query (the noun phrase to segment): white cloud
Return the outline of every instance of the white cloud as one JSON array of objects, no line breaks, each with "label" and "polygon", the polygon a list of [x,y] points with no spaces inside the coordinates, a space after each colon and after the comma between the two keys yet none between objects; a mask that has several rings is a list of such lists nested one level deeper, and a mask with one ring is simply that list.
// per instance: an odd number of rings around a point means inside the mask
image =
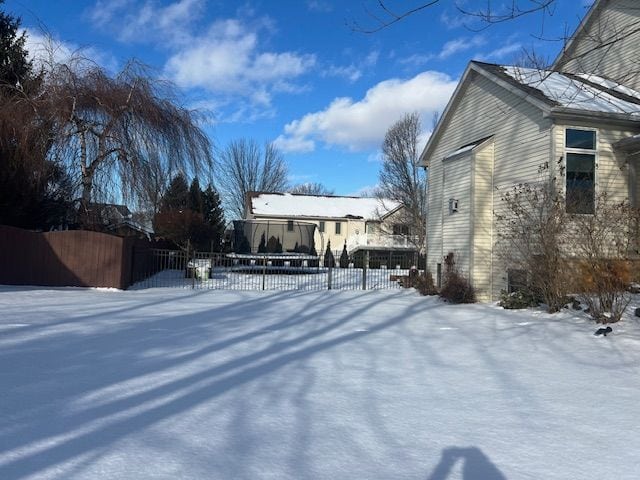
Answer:
[{"label": "white cloud", "polygon": [[343,97],[334,99],[328,107],[321,111],[307,114],[301,118],[291,122],[284,127],[284,133],[277,138],[278,145],[285,151],[312,151],[317,141],[346,148],[351,151],[360,151],[378,147],[382,141],[388,127],[408,112],[418,111],[424,119],[430,119],[434,112],[443,110],[458,82],[441,72],[427,71],[407,80],[392,79],[381,82],[369,89],[361,100],[355,101],[351,98]]},{"label": "white cloud", "polygon": [[205,6],[205,0],[179,0],[164,6],[159,5],[157,1],[148,0],[142,5],[133,0],[99,0],[89,12],[89,18],[97,25],[115,31],[119,40],[126,42],[146,42],[152,39],[160,39],[164,42],[179,43],[189,42],[190,36],[190,26],[197,21]]},{"label": "white cloud", "polygon": [[315,65],[316,59],[314,55],[291,52],[260,52],[258,33],[247,29],[243,23],[235,19],[216,21],[203,36],[193,39],[189,45],[178,49],[168,60],[165,66],[165,71],[178,85],[189,88],[200,87],[216,93],[230,93],[239,94],[252,99],[257,104],[270,105],[272,92],[294,92],[300,89],[292,81],[305,73]]},{"label": "white cloud", "polygon": [[307,0],[307,6],[308,10],[316,12],[325,13],[331,12],[333,10],[333,6],[327,1],[323,0]]},{"label": "white cloud", "polygon": [[485,44],[486,40],[481,36],[475,36],[471,38],[460,38],[456,39],[446,42],[437,57],[442,60],[460,52],[468,50],[472,48],[480,46]]},{"label": "white cloud", "polygon": [[[267,17],[256,17],[249,7],[239,9],[244,20],[237,18],[221,19],[207,25],[201,25],[201,14],[205,6],[205,0],[175,0],[166,4],[160,4],[158,0],[116,0],[112,1],[100,0],[88,14],[96,25],[114,32],[119,40],[125,42],[137,41],[151,43],[157,48],[167,52],[168,58],[164,66],[164,74],[181,87],[206,90],[210,94],[218,96],[231,96],[256,107],[270,109],[273,95],[277,93],[299,93],[306,90],[307,86],[299,84],[299,78],[316,65],[316,55],[289,51],[270,51],[262,46],[268,42],[268,36],[276,31],[273,21]],[[263,114],[255,110],[249,117],[256,118]],[[247,113],[244,106],[235,111]]]},{"label": "white cloud", "polygon": [[314,141],[300,136],[288,136],[280,135],[273,142],[278,149],[284,152],[306,153],[314,151],[315,147]]},{"label": "white cloud", "polygon": [[498,48],[478,57],[480,60],[487,59],[499,60],[521,51],[523,47],[519,41],[514,43],[509,43],[503,46]]},{"label": "white cloud", "polygon": [[341,66],[331,65],[320,72],[322,77],[342,77],[353,83],[362,77],[363,71],[376,65],[379,57],[379,51],[377,50],[372,51],[363,58],[356,62],[346,66]]},{"label": "white cloud", "polygon": [[60,63],[67,63],[84,59],[88,59],[105,68],[111,71],[115,71],[118,67],[118,63],[115,58],[111,55],[92,47],[83,47],[70,42],[66,42],[48,35],[29,29],[25,29],[26,33],[26,38],[25,47],[29,54],[29,58],[34,62],[37,67],[41,65]]},{"label": "white cloud", "polygon": [[441,14],[440,19],[443,24],[449,29],[453,29],[461,27],[466,25],[468,20],[466,16],[460,13],[453,15],[448,14],[446,11]]}]

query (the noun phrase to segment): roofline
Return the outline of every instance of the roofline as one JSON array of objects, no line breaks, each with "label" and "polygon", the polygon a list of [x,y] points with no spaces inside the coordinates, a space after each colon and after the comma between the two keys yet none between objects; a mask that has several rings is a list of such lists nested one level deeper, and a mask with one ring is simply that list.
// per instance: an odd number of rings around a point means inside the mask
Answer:
[{"label": "roofline", "polygon": [[[478,149],[485,146],[488,142],[493,141],[494,134],[490,136],[480,139],[480,141],[468,150],[443,158],[443,161],[448,161],[451,159],[455,159],[467,155],[475,154]],[[463,146],[459,148],[464,148]]]},{"label": "roofline", "polygon": [[600,112],[562,107],[554,107],[548,113],[542,114],[546,117],[563,120],[591,120],[599,122],[606,120],[610,124],[623,126],[640,127],[640,116],[631,117],[631,114],[616,113]]},{"label": "roofline", "polygon": [[547,114],[551,109],[550,105],[535,98],[528,93],[482,68],[482,63],[474,61],[470,61],[468,65],[441,117],[435,129],[429,139],[420,157],[420,162],[422,166],[428,167],[429,165],[426,158],[430,153],[443,125],[447,122],[454,105],[457,101],[463,86],[466,82],[472,71],[477,73],[492,81],[506,90],[527,101]]},{"label": "roofline", "polygon": [[640,152],[640,135],[635,135],[637,136],[627,137],[622,139],[612,144],[613,148],[619,150],[632,154],[636,154]]},{"label": "roofline", "polygon": [[352,215],[336,217],[337,216],[322,216],[300,215],[278,214],[266,214],[254,214],[254,219],[245,219],[248,220],[267,219],[271,218],[276,219],[305,219],[321,221],[322,220],[327,220],[331,221],[340,220],[344,221],[353,220],[369,222],[380,222],[383,217],[377,218],[368,218]]},{"label": "roofline", "polygon": [[429,167],[429,163],[425,160],[432,148],[436,138],[439,136],[441,130],[448,119],[455,103],[457,102],[459,94],[465,84],[467,79],[471,73],[473,64],[469,62],[453,93],[448,102],[435,128],[429,138],[419,158],[419,163],[424,167]]},{"label": "roofline", "polygon": [[601,8],[608,0],[596,0],[583,18],[571,37],[569,39],[561,50],[551,66],[551,70],[558,71],[560,68],[559,63],[574,49],[577,39],[590,23],[595,16],[595,12]]}]

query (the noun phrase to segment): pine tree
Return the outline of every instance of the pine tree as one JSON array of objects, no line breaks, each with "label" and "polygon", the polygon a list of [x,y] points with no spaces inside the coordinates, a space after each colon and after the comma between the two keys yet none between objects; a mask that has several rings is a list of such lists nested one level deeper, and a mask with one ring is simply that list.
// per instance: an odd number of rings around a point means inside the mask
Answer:
[{"label": "pine tree", "polygon": [[197,177],[193,179],[189,189],[187,201],[187,207],[194,212],[196,212],[204,214],[203,203],[203,193],[200,187]]},{"label": "pine tree", "polygon": [[324,266],[330,268],[334,268],[335,266],[335,259],[333,254],[331,250],[331,246],[330,241],[328,241],[326,250],[324,256]]},{"label": "pine tree", "polygon": [[266,237],[264,231],[261,236],[261,240],[258,247],[258,253],[267,253]]},{"label": "pine tree", "polygon": [[340,266],[340,268],[348,268],[349,264],[349,256],[347,250],[346,242],[345,242],[342,253],[341,254],[339,262]]},{"label": "pine tree", "polygon": [[189,187],[185,178],[182,174],[178,174],[171,181],[167,190],[162,199],[160,210],[162,212],[170,210],[183,210],[187,208],[189,203]]},{"label": "pine tree", "polygon": [[219,251],[222,246],[222,241],[224,234],[226,224],[225,223],[224,213],[219,195],[216,189],[211,184],[210,183],[202,193],[203,214],[205,222],[211,227],[211,240],[214,247],[214,251]]},{"label": "pine tree", "polygon": [[[26,38],[26,32],[18,33],[21,23],[20,19],[0,11],[0,60],[0,84],[15,87],[19,84],[23,86],[26,81],[33,79],[33,66],[25,46]],[[0,0],[0,5],[4,4],[4,0]]]}]

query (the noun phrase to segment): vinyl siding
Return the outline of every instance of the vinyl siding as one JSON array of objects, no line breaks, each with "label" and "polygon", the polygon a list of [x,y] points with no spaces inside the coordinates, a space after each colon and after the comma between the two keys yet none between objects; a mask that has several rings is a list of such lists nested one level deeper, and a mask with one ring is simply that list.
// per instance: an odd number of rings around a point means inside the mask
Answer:
[{"label": "vinyl siding", "polygon": [[[445,160],[442,179],[443,185],[442,210],[443,238],[443,255],[453,252],[455,264],[460,273],[468,278],[470,270],[470,229],[471,207],[471,171],[472,155],[470,151],[467,154]],[[458,199],[458,211],[451,213],[449,209],[449,199]]]},{"label": "vinyl siding", "polygon": [[[518,183],[536,181],[539,177],[538,168],[550,159],[551,143],[550,134],[551,120],[543,117],[539,109],[479,74],[471,73],[466,86],[461,88],[451,109],[449,117],[441,127],[439,135],[428,159],[430,166],[429,178],[427,262],[430,270],[436,273],[436,264],[441,263],[444,255],[453,248],[461,248],[448,229],[445,237],[443,219],[448,213],[448,199],[443,182],[445,165],[452,160],[442,160],[446,155],[473,141],[493,135],[493,185],[491,202],[486,198],[481,202],[480,197],[476,198],[474,231],[479,232],[478,245],[474,242],[473,258],[474,264],[470,271],[472,284],[477,285],[480,298],[495,297],[507,285],[503,267],[493,258],[493,292],[486,291],[488,283],[486,269],[492,260],[486,258],[488,232],[492,230],[493,211],[489,210],[489,203],[496,204],[500,197],[500,192]],[[475,167],[475,178],[482,179],[483,183],[476,187],[479,196],[485,191],[491,174],[486,171],[491,165],[484,156]],[[458,232],[461,237],[470,238],[469,216],[467,225]],[[481,216],[477,216],[483,203],[486,208]]]},{"label": "vinyl siding", "polygon": [[[576,122],[572,123],[557,123],[554,129],[555,152],[564,166],[565,132],[566,128],[581,128],[592,129],[597,132],[596,171],[596,195],[606,192],[609,199],[614,202],[619,202],[630,199],[629,185],[630,185],[628,157],[622,152],[618,152],[613,149],[612,144],[637,132],[626,130],[621,130],[617,127],[602,125],[597,126],[585,123]],[[565,178],[560,171],[557,177],[562,178],[562,186],[564,187]]]},{"label": "vinyl siding", "polygon": [[[576,39],[562,61],[567,63],[558,65],[561,71],[576,73],[592,73],[615,80],[629,87],[640,90],[640,59],[638,55],[638,46],[640,42],[640,11],[637,0],[608,0],[598,12],[594,12],[594,17]],[[622,39],[610,45],[594,50],[595,46],[608,43],[617,38]]]},{"label": "vinyl siding", "polygon": [[472,225],[472,249],[471,253],[472,265],[472,274],[473,286],[478,290],[478,300],[483,301],[491,300],[493,249],[493,177],[494,155],[494,144],[493,139],[478,147],[474,154],[472,169],[473,194],[471,219]]}]

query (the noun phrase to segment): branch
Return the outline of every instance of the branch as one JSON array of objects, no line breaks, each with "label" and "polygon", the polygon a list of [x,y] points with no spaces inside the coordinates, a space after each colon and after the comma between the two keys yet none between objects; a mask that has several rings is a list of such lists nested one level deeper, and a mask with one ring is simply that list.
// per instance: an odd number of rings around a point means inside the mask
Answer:
[{"label": "branch", "polygon": [[390,10],[386,5],[384,0],[376,0],[379,6],[391,19],[387,21],[381,19],[374,15],[365,8],[365,10],[369,16],[373,18],[381,24],[376,27],[368,28],[362,27],[359,23],[354,21],[351,26],[352,30],[360,33],[371,34],[382,30],[420,11],[439,3],[440,0],[433,0],[410,10],[397,14]]}]

